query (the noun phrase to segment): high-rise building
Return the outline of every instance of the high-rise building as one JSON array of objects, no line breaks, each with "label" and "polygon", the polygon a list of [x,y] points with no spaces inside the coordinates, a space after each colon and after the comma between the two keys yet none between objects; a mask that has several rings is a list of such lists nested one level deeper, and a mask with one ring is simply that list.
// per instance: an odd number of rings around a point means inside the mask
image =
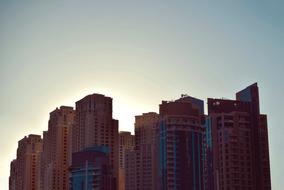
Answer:
[{"label": "high-rise building", "polygon": [[126,150],[125,155],[125,190],[135,190],[136,188],[136,151],[134,150]]},{"label": "high-rise building", "polygon": [[125,157],[126,151],[130,151],[134,150],[135,142],[135,136],[130,134],[132,133],[130,132],[123,131],[119,132],[119,190],[124,190],[125,188]]},{"label": "high-rise building", "polygon": [[157,185],[155,189],[161,189],[165,190],[176,189],[188,189],[203,190],[204,186],[203,153],[204,149],[203,147],[204,131],[203,122],[204,118],[203,107],[203,101],[192,97],[183,95],[182,98],[175,101],[163,101],[160,105],[160,109],[159,113],[160,115],[157,133],[157,151],[158,163],[156,177]]},{"label": "high-rise building", "polygon": [[71,164],[71,131],[74,124],[75,111],[72,107],[62,106],[59,109],[57,108],[50,113],[50,117],[48,125],[48,130],[43,132],[43,147],[41,171],[41,190],[48,190],[52,189],[57,190],[69,190],[69,173],[68,169]]},{"label": "high-rise building", "polygon": [[118,172],[119,164],[118,166],[119,157],[118,126],[118,121],[113,119],[112,114],[112,98],[99,94],[93,94],[87,96],[80,100],[76,102],[76,109],[75,124],[72,130],[72,152],[74,153],[82,150],[88,147],[99,146],[107,146],[110,150],[110,165],[113,170],[114,174],[118,186]]},{"label": "high-rise building", "polygon": [[110,165],[109,158],[110,152],[108,147],[104,146],[93,146],[95,147],[90,147],[78,152],[72,154],[72,164],[70,168],[70,189],[73,190],[116,190],[116,182],[113,175],[112,169]]},{"label": "high-rise building", "polygon": [[27,137],[26,136],[18,142],[17,157],[16,159],[11,162],[11,171],[9,181],[9,189],[12,190],[39,190],[40,188],[40,164],[42,148],[42,140],[40,135],[34,135],[32,134]]},{"label": "high-rise building", "polygon": [[[155,189],[154,173],[155,171],[155,154],[154,150],[155,146],[155,136],[157,124],[159,117],[158,113],[151,112],[147,113],[143,113],[142,115],[135,116],[135,139],[136,167],[135,165],[136,173],[136,190],[148,190]],[[128,180],[130,179],[125,179]]]},{"label": "high-rise building", "polygon": [[260,114],[259,103],[258,85],[255,83],[236,94],[236,100],[214,99],[208,99],[208,115],[206,128],[206,138],[208,153],[207,158],[208,178],[208,189],[221,190],[237,189],[242,190],[270,190],[271,188],[270,176],[269,153],[268,143],[267,120],[266,115]]}]

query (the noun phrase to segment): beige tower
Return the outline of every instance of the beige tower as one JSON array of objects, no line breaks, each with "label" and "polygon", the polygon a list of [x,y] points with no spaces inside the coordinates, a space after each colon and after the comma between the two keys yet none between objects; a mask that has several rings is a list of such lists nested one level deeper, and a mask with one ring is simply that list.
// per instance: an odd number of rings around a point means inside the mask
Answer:
[{"label": "beige tower", "polygon": [[28,137],[24,137],[23,139],[18,142],[17,157],[16,159],[11,162],[11,171],[9,181],[9,189],[12,190],[39,190],[40,188],[40,161],[42,149],[42,140],[40,135],[29,135]]},{"label": "beige tower", "polygon": [[83,149],[88,147],[104,145],[110,148],[110,164],[113,170],[118,186],[118,159],[119,161],[118,148],[119,144],[118,139],[118,121],[113,119],[112,114],[112,98],[99,94],[93,94],[87,96],[80,100],[76,102],[76,111],[75,124],[72,130],[72,152],[77,152]]},{"label": "beige tower", "polygon": [[43,148],[41,174],[41,190],[47,190],[51,189],[56,190],[65,190],[69,189],[69,182],[68,169],[71,163],[71,130],[74,123],[75,112],[72,107],[61,106],[59,109],[57,108],[50,113],[50,117],[48,127],[48,131],[44,131],[43,136]]},{"label": "beige tower", "polygon": [[135,142],[135,136],[130,133],[131,132],[121,131],[119,134],[119,190],[124,190],[125,188],[125,156],[127,151],[132,151],[134,150]]}]

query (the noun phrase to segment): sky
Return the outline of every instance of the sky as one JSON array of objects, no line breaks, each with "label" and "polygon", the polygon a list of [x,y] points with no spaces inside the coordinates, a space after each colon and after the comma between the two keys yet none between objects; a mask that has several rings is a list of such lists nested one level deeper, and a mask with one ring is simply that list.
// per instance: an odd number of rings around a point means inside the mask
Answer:
[{"label": "sky", "polygon": [[133,132],[134,116],[145,112],[154,111],[158,112],[158,106],[162,100],[171,100],[179,98],[181,94],[186,94],[202,99],[223,97],[233,99],[236,92],[255,82],[259,84],[261,112],[268,115],[272,186],[273,190],[281,190],[284,185],[283,175],[284,167],[283,137],[284,129],[280,118],[283,117],[284,97],[283,75],[284,71],[284,1],[229,0],[203,1],[182,0],[168,1],[145,0],[141,1],[128,0],[112,1],[87,0],[35,1],[8,1],[0,0],[0,148],[0,190],[8,190],[9,163],[16,157],[17,142],[28,134],[40,134],[47,129],[49,113],[60,105],[74,106],[76,101],[91,93],[101,93],[113,98],[113,117],[119,120],[119,129]]}]

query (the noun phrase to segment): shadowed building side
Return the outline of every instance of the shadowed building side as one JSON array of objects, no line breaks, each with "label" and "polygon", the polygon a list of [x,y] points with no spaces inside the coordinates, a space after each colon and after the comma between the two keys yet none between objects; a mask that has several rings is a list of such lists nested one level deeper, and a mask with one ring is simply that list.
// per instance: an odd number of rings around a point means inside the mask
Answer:
[{"label": "shadowed building side", "polygon": [[158,163],[159,163],[156,177],[157,181],[157,185],[156,189],[170,190],[171,189],[188,189],[203,190],[204,186],[203,159],[203,137],[204,133],[203,122],[203,101],[189,96],[183,97],[180,99],[172,102],[164,101],[160,105],[160,115],[157,133],[157,141]]}]

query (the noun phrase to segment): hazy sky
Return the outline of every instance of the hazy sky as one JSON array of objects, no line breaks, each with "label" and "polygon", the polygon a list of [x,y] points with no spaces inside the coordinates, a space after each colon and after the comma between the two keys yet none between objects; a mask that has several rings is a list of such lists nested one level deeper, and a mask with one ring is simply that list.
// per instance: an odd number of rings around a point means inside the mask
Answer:
[{"label": "hazy sky", "polygon": [[196,1],[184,0],[158,1],[150,0],[136,1],[132,0],[126,1],[73,0],[59,1],[0,1],[0,148],[0,190],[8,190],[9,162],[16,157],[17,141],[30,133],[41,134],[47,127],[49,112],[62,105],[73,106],[76,101],[91,93],[101,93],[113,97],[114,117],[120,121],[120,130],[129,130],[133,132],[134,115],[150,111],[158,111],[158,104],[163,100],[177,99],[183,92],[205,100],[209,97],[221,98],[219,97],[234,98],[234,93],[255,82],[259,83],[262,113],[268,114],[272,184],[274,190],[282,190],[284,185],[283,174],[283,161],[284,157],[283,142],[284,126],[280,119],[283,115],[283,107],[284,87],[283,83],[284,67],[284,1],[229,0],[211,1]]}]

